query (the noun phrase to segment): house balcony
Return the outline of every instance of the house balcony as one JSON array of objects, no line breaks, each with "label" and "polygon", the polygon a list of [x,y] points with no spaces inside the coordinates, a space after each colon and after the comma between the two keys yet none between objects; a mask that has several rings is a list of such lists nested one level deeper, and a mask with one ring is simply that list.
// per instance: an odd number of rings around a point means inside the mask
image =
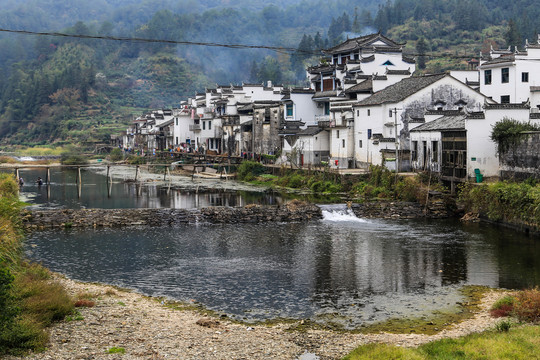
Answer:
[{"label": "house balcony", "polygon": [[200,131],[201,129],[201,125],[199,124],[192,124],[194,125],[189,125],[189,131]]},{"label": "house balcony", "polygon": [[330,115],[316,115],[315,117],[315,121],[317,122],[324,121],[329,121],[331,120]]}]

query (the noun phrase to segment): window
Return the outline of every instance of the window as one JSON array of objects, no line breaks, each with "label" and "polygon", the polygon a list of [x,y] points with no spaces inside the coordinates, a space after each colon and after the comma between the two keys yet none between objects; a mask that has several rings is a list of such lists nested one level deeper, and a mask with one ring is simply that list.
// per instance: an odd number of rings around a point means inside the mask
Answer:
[{"label": "window", "polygon": [[359,110],[357,110],[357,117],[359,117]]},{"label": "window", "polygon": [[509,68],[502,68],[501,71],[501,82],[504,83],[509,83]]},{"label": "window", "polygon": [[413,161],[417,161],[418,141],[413,141],[412,143],[412,147],[411,160]]},{"label": "window", "polygon": [[522,82],[527,83],[529,82],[529,73],[527,72],[522,72]]},{"label": "window", "polygon": [[206,122],[204,121],[202,121],[202,129],[205,130],[206,128]]},{"label": "window", "polygon": [[389,112],[389,117],[392,117],[392,109],[390,109]]},{"label": "window", "polygon": [[179,144],[178,137],[176,137],[176,144]]},{"label": "window", "polygon": [[359,140],[359,148],[363,148],[362,147],[363,143],[362,145],[362,140]]},{"label": "window", "polygon": [[329,102],[325,102],[324,105],[324,115],[330,115],[330,104]]},{"label": "window", "polygon": [[394,64],[389,60],[387,60],[387,61],[382,64],[382,65],[387,66],[394,66]]},{"label": "window", "polygon": [[438,141],[432,141],[432,161],[433,163],[437,163],[438,161]]},{"label": "window", "polygon": [[372,129],[368,129],[367,131],[368,135],[368,139],[371,139],[372,135]]},{"label": "window", "polygon": [[286,116],[288,117],[292,117],[293,115],[293,104],[287,104],[286,107]]},{"label": "window", "polygon": [[340,133],[338,129],[336,132],[336,137],[339,138],[340,137]]},{"label": "window", "polygon": [[178,126],[178,118],[175,118],[176,122],[176,126]]},{"label": "window", "polygon": [[508,95],[504,95],[502,96],[501,97],[501,104],[509,104],[510,102],[510,96]]},{"label": "window", "polygon": [[370,109],[367,109],[367,116],[370,116]]},{"label": "window", "polygon": [[208,130],[211,130],[211,126],[212,122],[210,121],[208,121]]},{"label": "window", "polygon": [[484,81],[485,85],[488,85],[492,83],[492,70],[485,70],[484,75]]},{"label": "window", "polygon": [[343,139],[342,142],[342,147],[345,148],[345,139]]}]

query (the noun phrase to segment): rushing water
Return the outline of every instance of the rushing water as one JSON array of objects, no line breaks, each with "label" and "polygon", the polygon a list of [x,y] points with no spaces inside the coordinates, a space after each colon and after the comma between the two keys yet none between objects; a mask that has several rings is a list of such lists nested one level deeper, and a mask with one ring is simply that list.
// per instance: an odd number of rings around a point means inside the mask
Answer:
[{"label": "rushing water", "polygon": [[309,318],[324,323],[338,323],[348,328],[400,316],[419,316],[454,307],[462,298],[458,289],[465,284],[512,288],[521,288],[540,285],[540,243],[514,232],[476,224],[465,226],[453,221],[391,221],[358,219],[342,209],[328,206],[323,208],[324,220],[300,224],[189,225],[177,228],[110,229],[47,231],[31,234],[26,244],[27,255],[48,267],[78,280],[103,282],[136,289],[149,295],[161,295],[184,301],[194,300],[211,309],[248,321],[280,317]]}]

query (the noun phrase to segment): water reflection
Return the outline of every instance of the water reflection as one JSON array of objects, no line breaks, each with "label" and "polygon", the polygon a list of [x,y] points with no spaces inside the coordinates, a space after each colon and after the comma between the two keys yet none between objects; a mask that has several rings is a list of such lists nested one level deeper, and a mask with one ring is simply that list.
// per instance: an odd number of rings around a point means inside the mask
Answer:
[{"label": "water reflection", "polygon": [[366,221],[353,223],[324,221],[305,224],[253,224],[121,230],[51,231],[32,234],[27,242],[27,256],[43,262],[46,266],[80,280],[104,282],[134,288],[151,295],[163,295],[182,300],[194,299],[213,309],[223,311],[239,319],[255,320],[281,316],[312,319],[323,322],[338,322],[350,328],[396,316],[419,315],[453,306],[462,299],[457,289],[464,284],[485,285],[495,287],[519,288],[540,284],[540,244],[512,232],[478,225],[464,227],[460,223],[439,221]]},{"label": "water reflection", "polygon": [[213,206],[244,206],[248,204],[257,204],[268,205],[279,204],[285,201],[280,195],[272,193],[241,191],[234,191],[223,189],[209,189],[203,185],[212,183],[203,181],[192,182],[188,177],[186,181],[189,186],[177,188],[172,184],[164,182],[151,182],[137,183],[128,181],[133,177],[126,177],[126,181],[120,180],[108,182],[106,176],[87,170],[81,169],[83,181],[79,188],[77,170],[67,170],[51,169],[51,183],[38,186],[34,181],[39,177],[46,179],[46,168],[35,168],[33,169],[21,169],[20,174],[25,179],[25,183],[21,190],[21,196],[23,200],[34,205],[51,208],[63,207],[70,208],[197,208]]}]

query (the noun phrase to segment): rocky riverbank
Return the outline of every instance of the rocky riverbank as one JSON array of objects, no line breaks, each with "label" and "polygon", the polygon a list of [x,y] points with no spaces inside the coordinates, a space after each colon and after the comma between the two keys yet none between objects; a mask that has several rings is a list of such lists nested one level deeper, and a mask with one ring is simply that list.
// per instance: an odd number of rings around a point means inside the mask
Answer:
[{"label": "rocky riverbank", "polygon": [[[62,228],[71,227],[114,227],[137,226],[173,226],[185,224],[251,223],[272,222],[299,222],[322,218],[322,211],[317,205],[295,200],[284,205],[276,206],[270,206],[248,205],[244,207],[211,207],[199,209],[79,209],[28,210],[23,211],[22,216],[23,225],[28,229]],[[401,218],[405,219],[418,218],[445,218],[451,215],[443,203],[434,201],[427,207],[417,203],[401,202],[373,202],[358,204],[350,204],[354,212],[358,217],[369,218]]]},{"label": "rocky riverbank", "polygon": [[[293,330],[301,323],[279,323],[271,326],[239,324],[223,319],[214,318],[203,312],[186,306],[172,306],[161,299],[151,298],[105,285],[81,283],[56,275],[54,281],[60,282],[75,299],[88,299],[96,304],[91,307],[78,307],[78,313],[50,328],[50,343],[45,352],[30,355],[23,358],[32,360],[115,359],[236,359],[301,359],[306,352],[313,355],[303,359],[314,359],[316,355],[320,360],[339,359],[359,345],[374,342],[380,342],[410,347],[443,338],[456,337],[492,328],[498,320],[490,317],[488,310],[495,300],[504,294],[494,291],[488,292],[482,301],[479,312],[469,319],[431,336],[419,334],[360,334],[308,329],[304,331]],[[109,353],[113,348],[125,354]],[[22,359],[17,357],[8,357],[9,360]]]}]

